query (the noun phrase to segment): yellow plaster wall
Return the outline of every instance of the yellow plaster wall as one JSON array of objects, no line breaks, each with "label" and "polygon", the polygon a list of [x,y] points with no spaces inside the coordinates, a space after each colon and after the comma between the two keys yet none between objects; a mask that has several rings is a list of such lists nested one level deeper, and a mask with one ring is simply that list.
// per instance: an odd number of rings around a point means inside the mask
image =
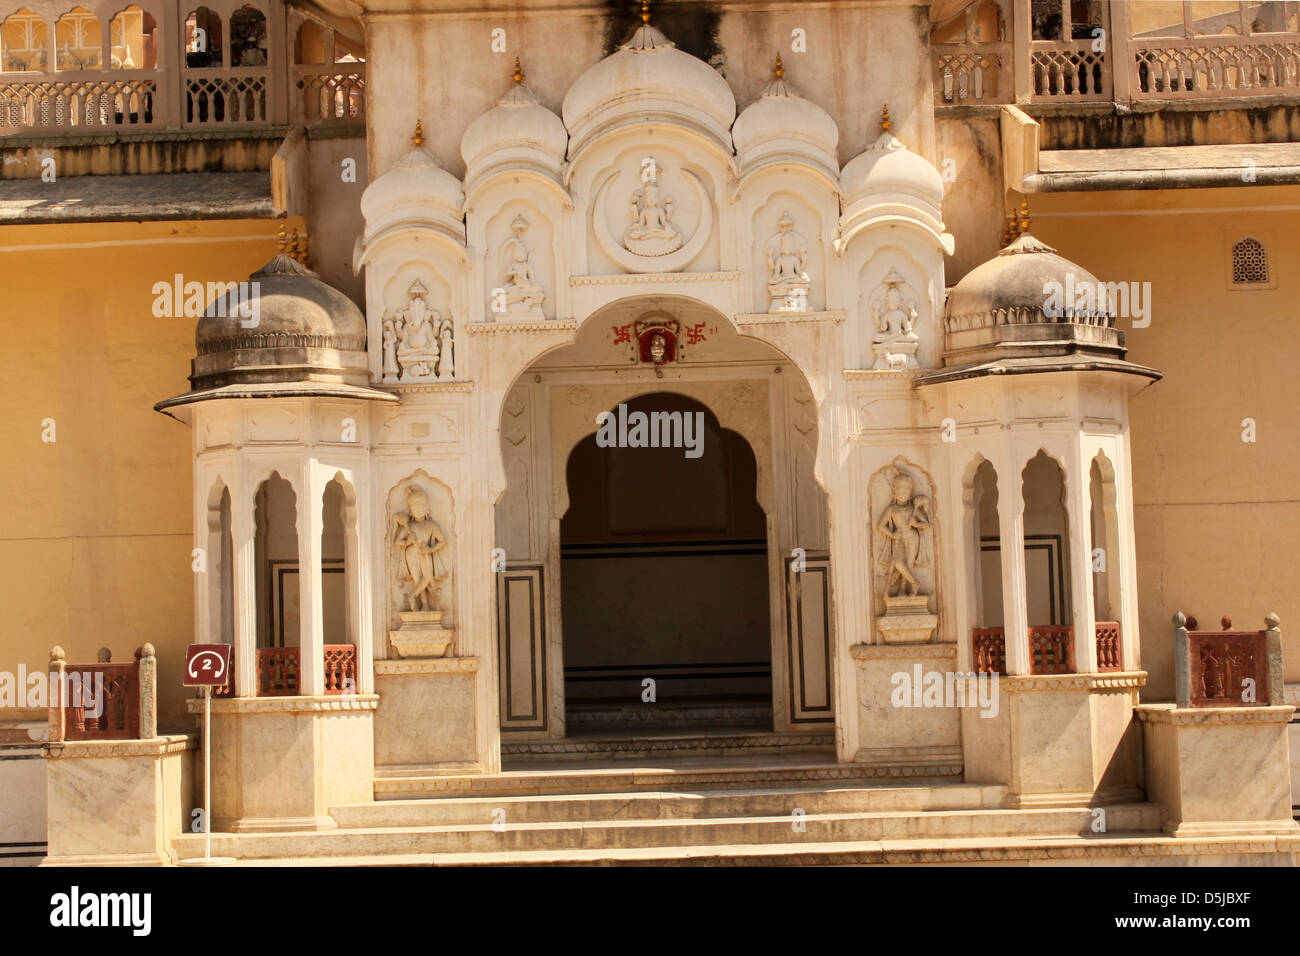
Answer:
[{"label": "yellow plaster wall", "polygon": [[[1296,395],[1300,354],[1296,304],[1300,296],[1300,236],[1294,228],[1300,209],[1299,187],[1250,188],[1041,195],[1032,197],[1033,233],[1105,281],[1152,282],[1153,310],[1150,328],[1134,329],[1123,319],[1132,361],[1163,370],[1165,378],[1130,401],[1143,664],[1150,673],[1147,697],[1172,697],[1172,614],[1179,609],[1196,616],[1203,628],[1216,628],[1222,614],[1230,613],[1235,627],[1256,629],[1270,609],[1281,616],[1287,680],[1300,680],[1300,434]],[[1266,241],[1275,290],[1228,291],[1230,244],[1248,233]],[[1257,442],[1242,442],[1242,421],[1248,417],[1256,422]]]},{"label": "yellow plaster wall", "polygon": [[[152,409],[154,402],[187,390],[195,318],[154,318],[152,284],[181,272],[186,281],[238,281],[275,254],[278,221],[241,221],[24,225],[0,228],[0,335],[5,343],[0,446],[7,452],[0,473],[0,670],[45,669],[51,645],[63,645],[70,661],[94,661],[98,647],[111,647],[114,661],[128,661],[139,645],[151,641],[159,652],[160,726],[184,727],[180,664],[193,632],[191,451],[189,427]],[[42,443],[42,420],[55,419],[55,443]],[[290,219],[287,227],[305,230],[301,219]]]}]

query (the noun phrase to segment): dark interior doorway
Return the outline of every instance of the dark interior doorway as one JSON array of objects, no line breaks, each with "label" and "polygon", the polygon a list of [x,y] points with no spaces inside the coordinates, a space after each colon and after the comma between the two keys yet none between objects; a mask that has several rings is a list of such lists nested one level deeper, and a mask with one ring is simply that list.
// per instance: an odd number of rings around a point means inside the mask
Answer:
[{"label": "dark interior doorway", "polygon": [[[771,730],[771,651],[766,517],[756,499],[756,462],[749,444],[739,434],[722,428],[707,406],[679,394],[655,393],[627,401],[621,414],[629,426],[622,447],[600,447],[616,430],[589,436],[574,449],[566,466],[570,506],[561,523],[562,600],[567,718],[570,734],[632,726],[664,729],[720,727]],[[659,434],[673,439],[700,438],[698,458],[682,447],[632,447],[646,437],[637,433],[637,413],[643,413]],[[676,426],[689,421],[702,423],[702,432]]]}]

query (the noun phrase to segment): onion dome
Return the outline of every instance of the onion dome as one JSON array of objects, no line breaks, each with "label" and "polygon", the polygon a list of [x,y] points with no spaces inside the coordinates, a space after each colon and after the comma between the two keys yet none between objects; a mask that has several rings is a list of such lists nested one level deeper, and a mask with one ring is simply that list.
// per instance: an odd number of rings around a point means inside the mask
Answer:
[{"label": "onion dome", "polygon": [[784,78],[784,68],[779,53],[773,72],[773,79],[763,90],[758,99],[741,112],[731,130],[742,173],[771,163],[792,161],[808,163],[825,172],[833,182],[838,180],[838,126],[827,112],[801,96]]},{"label": "onion dome", "polygon": [[562,104],[562,119],[570,134],[569,155],[571,161],[594,136],[627,125],[662,121],[690,127],[717,143],[728,155],[732,152],[730,130],[736,114],[735,98],[725,79],[708,64],[680,50],[650,23],[646,4],[642,4],[642,24],[626,44],[584,72],[569,89]]},{"label": "onion dome", "polygon": [[988,261],[969,272],[949,292],[945,312],[945,370],[928,377],[936,380],[954,377],[954,371],[966,374],[1015,371],[1028,372],[1064,369],[1109,368],[1159,378],[1157,371],[1123,361],[1126,352],[1123,332],[1116,328],[1116,305],[1106,284],[1025,231]]},{"label": "onion dome", "polygon": [[281,226],[279,253],[242,283],[230,285],[212,301],[197,322],[195,334],[196,356],[191,363],[191,391],[156,404],[157,410],[217,398],[281,397],[310,395],[370,398],[391,402],[394,396],[369,388],[366,321],[360,309],[345,294],[325,282],[288,252]]},{"label": "onion dome", "polygon": [[475,119],[466,130],[461,143],[461,153],[467,167],[466,183],[471,183],[499,168],[532,169],[558,181],[567,148],[568,134],[560,117],[540,103],[538,98],[523,82],[524,75],[520,63],[516,57],[512,87],[493,109]]},{"label": "onion dome", "polygon": [[406,155],[370,184],[362,195],[361,209],[366,225],[360,245],[368,247],[392,226],[413,223],[429,224],[464,243],[465,235],[463,212],[464,194],[460,180],[444,169],[432,155],[423,148],[422,124],[417,122],[412,148]]},{"label": "onion dome", "polygon": [[944,188],[942,177],[937,169],[924,158],[910,151],[907,146],[890,133],[891,123],[886,106],[882,112],[882,134],[870,147],[846,164],[840,176],[840,185],[847,205],[868,197],[891,197],[910,205],[919,205],[939,220]]}]

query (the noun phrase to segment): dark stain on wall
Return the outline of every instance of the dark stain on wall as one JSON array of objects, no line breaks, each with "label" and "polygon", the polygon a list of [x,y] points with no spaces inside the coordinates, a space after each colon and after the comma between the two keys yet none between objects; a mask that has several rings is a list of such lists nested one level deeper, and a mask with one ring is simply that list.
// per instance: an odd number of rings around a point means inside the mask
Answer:
[{"label": "dark stain on wall", "polygon": [[[718,39],[722,11],[718,5],[697,0],[668,3],[661,0],[650,4],[651,23],[682,50],[716,67],[723,62],[723,51]],[[629,39],[641,23],[639,0],[605,0],[605,55],[613,54],[618,47]]]},{"label": "dark stain on wall", "polygon": [[1031,107],[1027,110],[1043,124],[1041,149],[1087,149],[1292,142],[1300,140],[1300,106],[1293,104],[1274,104],[1265,106],[1225,109],[1207,105],[1188,108],[1124,112],[1059,112],[1039,114]]}]

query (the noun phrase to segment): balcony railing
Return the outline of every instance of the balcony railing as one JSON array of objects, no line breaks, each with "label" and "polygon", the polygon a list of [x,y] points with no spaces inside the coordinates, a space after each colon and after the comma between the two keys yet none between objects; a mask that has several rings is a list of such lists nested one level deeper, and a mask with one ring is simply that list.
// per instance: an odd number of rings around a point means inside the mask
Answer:
[{"label": "balcony railing", "polygon": [[1135,73],[1132,91],[1137,99],[1216,97],[1300,91],[1300,40],[1292,35],[1282,38],[1274,36],[1228,36],[1135,40],[1132,52]]},{"label": "balcony railing", "polygon": [[992,627],[990,628],[974,628],[972,632],[974,671],[981,673],[1006,674],[1006,652],[1004,627]]},{"label": "balcony railing", "polygon": [[365,63],[324,65],[300,65],[292,67],[290,94],[292,121],[297,125],[328,124],[352,124],[365,122]]},{"label": "balcony railing", "polygon": [[[1028,630],[1030,658],[1030,673],[1035,675],[1075,673],[1074,643],[1074,630],[1072,626],[1031,626]],[[972,628],[972,643],[973,663],[975,672],[1007,674],[1005,631],[1003,627]],[[1116,647],[1118,640],[1118,624],[1111,624],[1115,631]],[[1119,670],[1118,666],[1106,669]]]},{"label": "balcony railing", "polygon": [[933,79],[938,103],[945,105],[958,105],[970,103],[1002,103],[1011,93],[1008,77],[1003,74],[1009,63],[1009,44],[981,44],[971,46],[935,45],[933,58],[934,74]]},{"label": "balcony railing", "polygon": [[[296,647],[261,648],[257,650],[258,696],[297,696],[300,691],[300,649]],[[357,663],[355,646],[350,644],[338,645],[324,645],[323,654],[325,695],[339,695],[355,693],[357,686]]]},{"label": "balcony railing", "polygon": [[95,663],[67,663],[62,648],[54,647],[50,657],[49,738],[51,743],[70,741],[139,739],[156,737],[156,658],[152,645],[146,644],[135,652],[135,659],[128,663],[112,663],[107,652],[103,653],[104,659]]},{"label": "balcony railing", "polygon": [[1097,667],[1099,672],[1118,671],[1122,670],[1122,652],[1120,638],[1120,624],[1116,622],[1095,622]]},{"label": "balcony railing", "polygon": [[1030,672],[1036,675],[1073,673],[1075,669],[1074,662],[1074,628],[1070,626],[1040,626],[1030,625],[1029,632]]}]

